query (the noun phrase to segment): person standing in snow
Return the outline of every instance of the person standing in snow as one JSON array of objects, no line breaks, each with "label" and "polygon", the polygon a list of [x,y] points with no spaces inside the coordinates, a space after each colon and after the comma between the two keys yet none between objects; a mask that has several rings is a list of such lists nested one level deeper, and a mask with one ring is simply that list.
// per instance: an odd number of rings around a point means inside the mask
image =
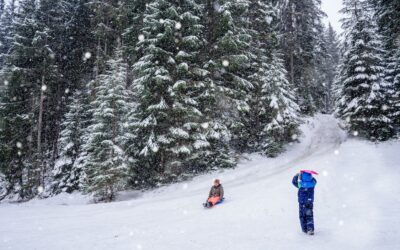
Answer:
[{"label": "person standing in snow", "polygon": [[222,201],[224,198],[224,190],[221,184],[219,179],[215,179],[214,182],[213,186],[212,186],[206,203],[204,203],[204,206],[207,207],[211,207]]},{"label": "person standing in snow", "polygon": [[295,175],[292,181],[293,184],[298,190],[299,214],[301,227],[303,232],[313,236],[314,233],[313,207],[314,195],[314,189],[317,183],[316,179],[311,174],[318,174],[314,171],[302,170],[301,172]]}]

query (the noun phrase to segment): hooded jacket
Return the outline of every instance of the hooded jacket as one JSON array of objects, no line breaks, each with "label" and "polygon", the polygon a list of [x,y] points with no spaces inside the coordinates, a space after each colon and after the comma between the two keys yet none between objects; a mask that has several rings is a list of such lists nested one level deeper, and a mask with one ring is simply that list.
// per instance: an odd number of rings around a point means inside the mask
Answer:
[{"label": "hooded jacket", "polygon": [[314,187],[315,187],[317,183],[316,179],[312,177],[312,175],[308,173],[303,172],[300,174],[296,174],[293,179],[292,183],[295,187],[299,189],[298,192],[298,202],[301,204],[313,203],[314,199]]},{"label": "hooded jacket", "polygon": [[211,189],[209,193],[209,198],[212,197],[219,197],[221,200],[224,196],[224,190],[221,184],[217,185],[219,186],[214,186],[214,184],[211,188]]}]

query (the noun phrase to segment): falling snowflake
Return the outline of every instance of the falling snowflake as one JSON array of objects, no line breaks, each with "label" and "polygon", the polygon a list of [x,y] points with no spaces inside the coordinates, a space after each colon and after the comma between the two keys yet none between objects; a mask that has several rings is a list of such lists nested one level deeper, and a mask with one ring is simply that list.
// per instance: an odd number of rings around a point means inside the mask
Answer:
[{"label": "falling snowflake", "polygon": [[144,41],[145,37],[143,34],[141,34],[138,36],[138,40],[141,42]]},{"label": "falling snowflake", "polygon": [[186,215],[188,214],[188,211],[187,210],[183,210],[183,214]]},{"label": "falling snowflake", "polygon": [[46,91],[47,90],[47,86],[46,85],[42,85],[41,89],[42,91]]},{"label": "falling snowflake", "polygon": [[274,19],[270,16],[266,16],[268,17],[265,17],[265,21],[266,20],[268,24],[271,24],[273,20]]},{"label": "falling snowflake", "polygon": [[67,95],[70,91],[68,87],[65,91],[65,92]]},{"label": "falling snowflake", "polygon": [[359,132],[358,134],[358,131],[354,131],[353,134],[354,136],[358,136]]},{"label": "falling snowflake", "polygon": [[348,206],[346,204],[342,204],[342,208],[346,208]]},{"label": "falling snowflake", "polygon": [[328,172],[327,171],[323,171],[322,175],[323,173],[323,176],[328,176]]},{"label": "falling snowflake", "polygon": [[175,29],[178,30],[182,28],[182,24],[180,22],[176,22],[175,25]]},{"label": "falling snowflake", "polygon": [[209,127],[209,123],[206,122],[201,124],[202,128],[207,129]]},{"label": "falling snowflake", "polygon": [[91,58],[92,56],[93,55],[89,52],[86,52],[84,55],[85,60],[87,60]]},{"label": "falling snowflake", "polygon": [[130,238],[131,237],[135,234],[131,231],[130,233],[129,233]]},{"label": "falling snowflake", "polygon": [[291,136],[292,140],[297,140],[298,139],[298,135],[296,134],[294,134]]},{"label": "falling snowflake", "polygon": [[341,220],[338,222],[339,226],[343,226],[344,225],[344,221],[342,220]]},{"label": "falling snowflake", "polygon": [[17,152],[18,156],[21,156],[23,154],[21,153],[23,152],[19,151]]},{"label": "falling snowflake", "polygon": [[230,63],[229,62],[228,60],[223,60],[222,64],[224,67],[228,67]]},{"label": "falling snowflake", "polygon": [[163,23],[164,25],[165,21],[164,19],[160,19],[159,21],[162,25]]},{"label": "falling snowflake", "polygon": [[21,142],[17,142],[16,144],[17,148],[21,149],[22,147],[22,143]]},{"label": "falling snowflake", "polygon": [[138,244],[137,244],[136,248],[138,249],[142,249],[143,248],[142,245]]},{"label": "falling snowflake", "polygon": [[383,110],[381,111],[385,111],[388,110],[389,107],[386,105],[382,105],[381,109]]},{"label": "falling snowflake", "polygon": [[37,189],[39,194],[42,193],[43,193],[44,189],[42,186],[39,186]]},{"label": "falling snowflake", "polygon": [[350,117],[346,117],[345,121],[346,119],[346,122],[350,122],[351,121]]},{"label": "falling snowflake", "polygon": [[10,83],[6,80],[4,82],[5,87],[6,86]]},{"label": "falling snowflake", "polygon": [[188,184],[184,183],[186,184],[183,184],[182,189],[185,190],[188,188]]},{"label": "falling snowflake", "polygon": [[339,150],[335,150],[334,153],[335,155],[339,155]]}]

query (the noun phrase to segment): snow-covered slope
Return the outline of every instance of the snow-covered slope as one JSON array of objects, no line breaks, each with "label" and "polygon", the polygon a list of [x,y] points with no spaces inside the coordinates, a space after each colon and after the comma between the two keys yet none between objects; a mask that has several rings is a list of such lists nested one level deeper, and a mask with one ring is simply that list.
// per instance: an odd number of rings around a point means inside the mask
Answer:
[{"label": "snow-covered slope", "polygon": [[[347,139],[332,116],[319,115],[305,123],[302,128],[304,133],[299,144],[292,145],[285,154],[275,159],[270,159],[257,155],[250,155],[236,169],[200,176],[189,182],[172,185],[149,192],[121,194],[120,201],[108,204],[88,204],[87,197],[75,195],[65,195],[45,200],[37,200],[21,204],[0,204],[0,249],[47,249],[51,250],[62,249],[152,249],[156,250],[195,249],[227,249],[231,250],[278,249],[400,249],[400,142],[390,142],[378,145],[357,139]],[[316,236],[307,236],[301,232],[298,219],[297,191],[291,184],[292,176],[301,169],[312,169],[320,172],[316,191],[315,212]],[[227,199],[224,204],[208,210],[201,208],[215,176],[222,179]]]}]

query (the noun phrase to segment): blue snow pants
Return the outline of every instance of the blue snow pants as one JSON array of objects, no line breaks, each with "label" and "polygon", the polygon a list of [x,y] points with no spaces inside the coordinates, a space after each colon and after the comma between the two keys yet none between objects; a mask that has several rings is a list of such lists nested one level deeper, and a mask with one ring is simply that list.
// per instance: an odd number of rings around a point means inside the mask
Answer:
[{"label": "blue snow pants", "polygon": [[301,227],[303,232],[305,232],[314,231],[314,227],[313,210],[313,203],[299,203],[299,215]]}]

